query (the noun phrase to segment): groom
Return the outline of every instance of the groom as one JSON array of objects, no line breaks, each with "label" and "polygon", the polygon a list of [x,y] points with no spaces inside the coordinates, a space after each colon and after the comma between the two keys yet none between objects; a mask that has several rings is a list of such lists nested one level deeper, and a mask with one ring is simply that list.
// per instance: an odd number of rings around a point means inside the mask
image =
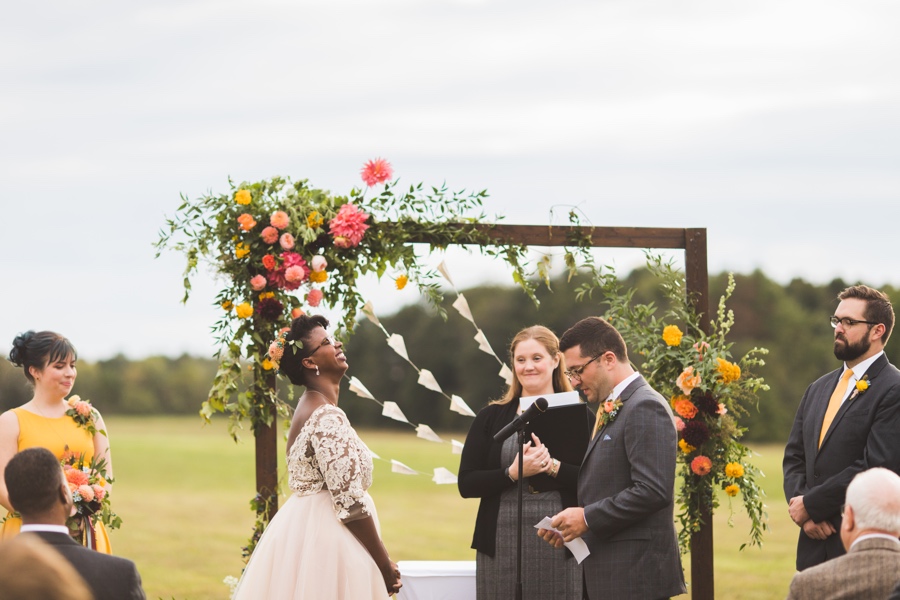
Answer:
[{"label": "groom", "polygon": [[613,414],[605,412],[601,403],[598,415],[607,417],[603,424],[599,420],[581,467],[578,482],[578,507],[568,508],[553,517],[552,526],[561,532],[563,540],[550,531],[540,530],[538,534],[556,547],[579,536],[587,543],[591,553],[582,563],[587,597],[593,600],[601,598],[620,598],[656,600],[686,593],[674,523],[674,495],[677,436],[672,412],[666,401],[631,367],[624,340],[616,329],[602,318],[590,317],[578,322],[561,336],[560,344],[568,369],[565,373],[591,404],[608,400],[622,404]]}]

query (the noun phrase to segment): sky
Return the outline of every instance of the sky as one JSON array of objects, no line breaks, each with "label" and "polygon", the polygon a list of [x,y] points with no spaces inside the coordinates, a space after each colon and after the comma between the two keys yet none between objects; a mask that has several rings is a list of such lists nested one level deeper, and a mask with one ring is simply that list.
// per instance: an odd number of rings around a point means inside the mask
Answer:
[{"label": "sky", "polygon": [[[0,199],[6,224],[0,240],[0,344],[6,353],[15,334],[30,329],[59,331],[71,339],[83,358],[214,353],[208,329],[218,314],[211,304],[217,288],[211,273],[196,276],[191,301],[181,305],[183,257],[171,252],[154,259],[157,233],[185,197],[228,191],[228,178],[250,182],[281,174],[342,195],[360,184],[359,169],[369,158],[386,157],[402,182],[489,191],[484,211],[511,224],[562,224],[573,206],[593,225],[708,228],[709,271],[763,272],[782,283],[796,277],[823,283],[837,277],[876,285],[899,285],[894,228],[900,214],[900,35],[900,2],[886,1],[592,0],[588,1],[400,0],[63,2],[52,0],[6,6],[0,28]],[[435,266],[444,257],[458,287],[512,280],[498,265],[459,251],[422,259]],[[414,291],[395,292],[391,281],[365,283],[364,290],[382,316],[417,298]],[[597,251],[598,259],[626,271],[643,261],[640,251]]]}]

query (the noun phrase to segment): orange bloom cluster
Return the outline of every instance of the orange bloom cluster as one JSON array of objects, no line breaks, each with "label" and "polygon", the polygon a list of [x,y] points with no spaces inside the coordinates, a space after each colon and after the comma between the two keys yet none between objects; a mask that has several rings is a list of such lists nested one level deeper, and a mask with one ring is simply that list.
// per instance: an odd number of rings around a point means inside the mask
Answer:
[{"label": "orange bloom cluster", "polygon": [[710,473],[712,468],[712,461],[707,457],[702,455],[695,457],[691,463],[691,469],[693,473],[699,476],[704,476]]},{"label": "orange bloom cluster", "polygon": [[698,409],[687,397],[675,397],[673,404],[675,411],[682,417],[686,419],[692,419],[697,415]]},{"label": "orange bloom cluster", "polygon": [[733,363],[731,363],[721,358],[717,358],[718,365],[717,370],[722,380],[725,384],[738,380],[741,375],[741,370],[739,366]]}]

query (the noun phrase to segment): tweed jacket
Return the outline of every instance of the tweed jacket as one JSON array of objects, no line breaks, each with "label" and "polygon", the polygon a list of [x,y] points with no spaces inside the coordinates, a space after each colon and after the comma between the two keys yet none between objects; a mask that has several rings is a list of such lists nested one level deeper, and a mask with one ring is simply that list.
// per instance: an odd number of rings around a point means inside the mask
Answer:
[{"label": "tweed jacket", "polygon": [[578,498],[590,530],[582,536],[592,553],[582,563],[588,596],[592,600],[607,598],[627,598],[631,600],[654,600],[686,593],[674,522],[674,496],[677,438],[672,411],[668,404],[641,376],[627,386],[620,397],[623,403],[615,419],[600,429],[589,444],[578,479]]},{"label": "tweed jacket", "polygon": [[[805,508],[814,522],[830,521],[836,532],[842,527],[840,513],[849,483],[857,473],[879,465],[900,474],[900,373],[883,354],[865,371],[870,387],[864,392],[852,395],[842,403],[819,448],[818,442],[825,412],[843,369],[838,369],[820,378],[809,386],[798,408],[786,448],[783,463],[785,500],[803,495]],[[801,530],[799,534],[796,566],[799,571],[844,554],[843,545],[837,533],[822,541],[811,539]]]},{"label": "tweed jacket", "polygon": [[850,553],[797,573],[790,584],[788,600],[826,600],[887,599],[900,576],[900,541],[881,538],[868,538],[860,541],[851,547]]}]

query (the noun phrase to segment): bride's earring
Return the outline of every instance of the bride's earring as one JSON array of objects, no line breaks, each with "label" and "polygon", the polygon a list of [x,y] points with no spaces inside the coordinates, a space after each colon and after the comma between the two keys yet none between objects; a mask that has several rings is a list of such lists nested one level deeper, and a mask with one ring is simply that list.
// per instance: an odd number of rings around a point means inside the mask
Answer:
[{"label": "bride's earring", "polygon": [[316,365],[316,375],[319,376],[320,374],[318,365]]}]

